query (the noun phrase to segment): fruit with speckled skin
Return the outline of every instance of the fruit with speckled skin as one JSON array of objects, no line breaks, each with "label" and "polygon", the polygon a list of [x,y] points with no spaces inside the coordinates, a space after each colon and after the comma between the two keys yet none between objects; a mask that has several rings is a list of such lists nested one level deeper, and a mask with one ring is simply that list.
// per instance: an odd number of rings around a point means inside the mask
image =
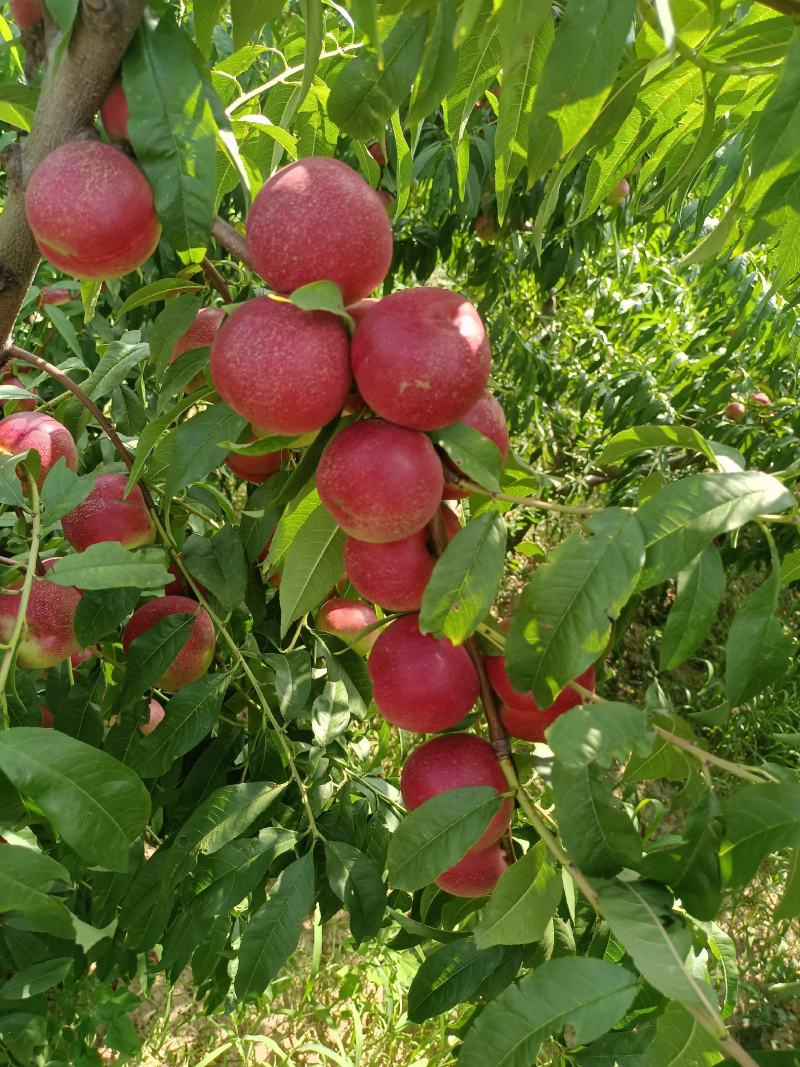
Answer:
[{"label": "fruit with speckled skin", "polygon": [[242,304],[221,327],[213,342],[210,363],[212,379],[223,400],[238,413],[267,434],[293,436],[317,431],[340,412],[352,383],[349,359],[349,339],[342,321],[335,315],[320,311],[306,312],[291,304],[263,296]]},{"label": "fruit with speckled skin", "polygon": [[276,292],[287,294],[304,285],[321,280],[330,280],[340,287],[345,305],[366,296],[382,283],[389,269],[392,256],[391,228],[381,199],[359,174],[342,162],[328,157],[309,157],[284,167],[266,182],[254,201],[247,218],[246,232],[249,256],[253,267]]},{"label": "fruit with speckled skin", "polygon": [[[558,695],[552,705],[543,709],[535,702],[531,694],[518,692],[511,687],[502,657],[487,657],[485,661],[488,676],[493,688],[502,701],[501,718],[507,730],[513,736],[528,741],[544,741],[544,731],[562,714],[583,702],[583,698],[568,685]],[[595,668],[591,667],[575,679],[576,683],[594,692],[596,683]]]},{"label": "fruit with speckled skin", "polygon": [[40,457],[40,471],[38,482],[40,488],[49,472],[60,458],[64,458],[69,469],[76,471],[78,464],[78,453],[74,439],[67,428],[47,414],[27,411],[14,413],[0,420],[0,454],[14,455],[30,450],[36,451]]},{"label": "fruit with speckled skin", "polygon": [[73,297],[73,293],[68,289],[46,285],[42,287],[37,302],[40,307],[47,305],[57,306],[69,302]]},{"label": "fruit with speckled skin", "polygon": [[746,412],[745,406],[741,403],[737,401],[730,401],[726,408],[726,415],[733,421],[740,421],[744,416]]},{"label": "fruit with speckled skin", "polygon": [[436,512],[444,485],[441,464],[429,439],[423,434],[379,420],[365,420],[347,427],[326,446],[317,468],[317,488],[321,499],[346,534],[371,543],[383,543],[407,537],[426,526]]},{"label": "fruit with speckled skin", "polygon": [[76,508],[62,519],[62,526],[65,537],[78,552],[83,551],[90,546],[102,542],[115,541],[130,549],[153,544],[157,535],[140,487],[135,485],[126,499],[125,494],[129,476],[119,473],[99,474],[90,495]]},{"label": "fruit with speckled skin", "polygon": [[367,149],[369,153],[378,165],[382,167],[385,166],[387,161],[385,152],[383,146],[378,140],[368,145]]},{"label": "fruit with speckled skin", "polygon": [[[33,411],[37,405],[37,400],[32,398],[22,398],[14,400],[10,398],[1,403],[0,406],[4,411],[6,406],[11,407],[13,404],[15,411]],[[11,386],[36,392],[30,386],[11,374],[5,374],[0,379],[0,386]]]},{"label": "fruit with speckled skin", "polygon": [[139,725],[139,729],[140,733],[146,736],[152,733],[163,720],[165,716],[165,711],[163,706],[154,698],[149,701],[149,717],[148,722]]},{"label": "fruit with speckled skin", "polygon": [[128,653],[131,643],[165,617],[180,614],[189,614],[195,617],[189,637],[166,672],[154,685],[172,692],[204,676],[214,658],[215,648],[214,628],[210,616],[194,599],[182,596],[165,596],[146,602],[134,612],[124,630],[122,641],[124,652]]},{"label": "fruit with speckled skin", "polygon": [[345,310],[353,320],[356,327],[367,312],[377,305],[380,302],[378,298],[367,297],[346,306]]},{"label": "fruit with speckled skin", "polygon": [[[211,346],[218,331],[225,319],[225,312],[219,308],[200,308],[193,322],[176,342],[169,360],[170,365],[176,362],[182,355],[193,350]],[[185,392],[190,393],[204,386],[207,382],[204,375],[201,371],[191,379],[184,387]]]},{"label": "fruit with speckled skin", "polygon": [[454,866],[435,879],[435,883],[439,888],[452,895],[460,897],[480,897],[489,895],[509,865],[499,844],[496,844],[476,852],[469,852]]},{"label": "fruit with speckled skin", "polygon": [[355,641],[363,629],[377,622],[377,615],[371,604],[357,599],[335,597],[328,600],[321,606],[317,619],[317,625],[319,629],[338,637],[360,655],[366,655],[371,649],[378,637],[378,630],[373,630]]},{"label": "fruit with speckled skin", "polygon": [[422,634],[419,629],[419,616],[415,614],[396,619],[383,631],[374,646],[368,664],[375,703],[384,718],[396,726],[419,733],[438,732],[454,726],[468,714],[478,697],[479,687],[477,672],[464,646],[453,646],[449,640]]},{"label": "fruit with speckled skin", "polygon": [[[31,587],[17,660],[18,665],[25,668],[49,668],[71,656],[80,649],[73,627],[75,613],[81,598],[80,591],[72,587],[65,587],[35,576]],[[0,599],[0,641],[8,642],[13,631],[17,614],[21,604],[21,589],[24,582],[20,579],[4,589]]]},{"label": "fruit with speckled skin", "polygon": [[[504,410],[497,399],[486,390],[479,399],[458,421],[472,427],[491,440],[498,447],[503,464],[506,459],[509,447],[509,434]],[[459,489],[454,485],[447,484],[445,488],[445,498],[458,499],[468,496],[467,492]],[[445,477],[450,470],[460,477],[466,477],[460,469],[448,459],[444,459]]]},{"label": "fruit with speckled skin", "polygon": [[[233,453],[229,453],[224,462],[227,467],[241,479],[258,484],[262,484],[280,470],[283,462],[289,454],[286,450],[278,450],[260,455],[250,456]],[[262,430],[256,434],[252,434],[250,439],[255,440],[266,435]]]},{"label": "fruit with speckled skin", "polygon": [[48,154],[32,175],[25,194],[25,204],[27,219],[40,252],[51,263],[66,273],[82,279],[95,280],[118,277],[130,272],[147,260],[157,246],[160,234],[160,224],[155,212],[152,191],[142,172],[120,149],[99,141],[68,141]]},{"label": "fruit with speckled skin", "polygon": [[459,421],[481,397],[488,380],[490,365],[490,347],[481,319],[473,305],[457,293],[438,288],[418,287],[394,293],[381,300],[362,317],[353,336],[351,358],[356,384],[367,405],[381,417],[399,425],[420,430],[433,430]]},{"label": "fruit with speckled skin", "polygon": [[129,111],[126,97],[120,80],[116,79],[101,105],[100,112],[104,129],[109,139],[116,142],[129,142],[128,122],[129,118]]},{"label": "fruit with speckled skin", "polygon": [[770,398],[765,392],[754,392],[751,396],[751,402],[756,405],[764,407],[770,407],[772,402]]},{"label": "fruit with speckled skin", "polygon": [[[490,744],[473,734],[461,733],[445,735],[428,740],[413,751],[403,767],[401,778],[401,793],[406,807],[410,812],[433,797],[449,790],[473,786],[486,786],[494,788],[498,794],[508,792],[508,786]],[[473,852],[486,848],[501,838],[510,823],[513,807],[512,799],[506,798],[483,835],[469,851]]]},{"label": "fruit with speckled skin", "polygon": [[[429,529],[425,528],[406,538],[382,544],[370,544],[348,536],[344,548],[344,562],[347,576],[351,583],[364,597],[388,611],[416,611],[420,609],[425,588],[431,576],[435,562]],[[461,528],[457,518],[449,508],[442,505],[440,512],[443,518],[447,540],[451,539]]]},{"label": "fruit with speckled skin", "polygon": [[630,186],[628,181],[624,178],[618,181],[606,198],[606,204],[613,206],[617,205],[626,199],[630,193]]},{"label": "fruit with speckled skin", "polygon": [[43,19],[43,6],[41,0],[9,0],[10,13],[14,22],[20,30],[29,30]]}]

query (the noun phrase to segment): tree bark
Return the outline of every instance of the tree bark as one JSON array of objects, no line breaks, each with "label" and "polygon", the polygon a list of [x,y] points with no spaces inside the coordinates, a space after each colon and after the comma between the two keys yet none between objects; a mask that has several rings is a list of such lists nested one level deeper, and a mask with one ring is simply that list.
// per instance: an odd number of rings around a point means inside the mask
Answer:
[{"label": "tree bark", "polygon": [[24,207],[24,192],[31,175],[42,160],[56,148],[91,126],[144,12],[146,0],[82,0],[69,46],[55,70],[47,69],[29,136],[15,144],[5,155],[7,178],[7,196],[0,222],[0,350],[8,349],[14,324],[25,296],[33,280],[40,256],[27,223]]}]

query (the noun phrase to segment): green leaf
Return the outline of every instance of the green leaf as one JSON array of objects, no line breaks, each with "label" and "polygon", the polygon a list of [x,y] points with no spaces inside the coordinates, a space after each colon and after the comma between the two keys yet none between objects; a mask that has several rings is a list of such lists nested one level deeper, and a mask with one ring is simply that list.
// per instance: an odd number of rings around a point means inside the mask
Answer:
[{"label": "green leaf", "polygon": [[737,612],[730,627],[726,649],[726,693],[729,704],[734,707],[755,696],[771,684],[781,680],[789,669],[795,644],[776,615],[780,585],[780,573],[774,568],[768,578],[752,592]]},{"label": "green leaf", "polygon": [[23,1000],[33,997],[52,988],[60,983],[72,969],[74,961],[71,957],[53,957],[20,970],[0,987],[0,998],[7,1000]]},{"label": "green leaf", "polygon": [[434,7],[421,61],[419,73],[405,120],[408,126],[412,126],[433,112],[440,104],[457,70],[458,57],[452,42],[456,17],[452,0],[441,0]]},{"label": "green leaf", "polygon": [[195,262],[201,261],[208,243],[215,208],[216,150],[216,127],[200,73],[195,65],[193,47],[189,38],[163,16],[155,28],[147,21],[142,22],[123,59],[122,78],[130,116],[128,126],[136,157],[153,189],[156,208],[168,240],[185,259]]},{"label": "green leaf", "polygon": [[313,906],[314,882],[313,855],[309,852],[284,870],[269,893],[266,902],[253,916],[243,934],[239,951],[238,967],[234,984],[237,996],[260,995],[275,977],[298,944],[302,921]]},{"label": "green leaf", "polygon": [[0,916],[7,927],[51,934],[57,938],[71,939],[73,935],[71,914],[63,903],[50,894],[69,888],[71,883],[69,872],[52,858],[28,847],[7,843],[3,847],[3,862],[0,866]]},{"label": "green leaf", "polygon": [[500,808],[502,802],[493,788],[482,786],[446,790],[425,802],[405,817],[391,837],[388,860],[390,882],[395,888],[413,890],[426,886],[442,873],[455,865],[481,837]]},{"label": "green leaf", "polygon": [[317,607],[344,572],[343,559],[344,535],[327,509],[320,506],[309,515],[289,545],[283,568],[280,589],[281,623],[281,636],[285,634],[292,622]]},{"label": "green leaf", "polygon": [[495,24],[488,27],[480,26],[458,50],[458,63],[455,76],[444,102],[444,116],[445,128],[450,138],[453,152],[456,161],[459,196],[463,199],[469,165],[469,144],[464,135],[475,104],[491,83],[496,79],[501,66],[499,41]]},{"label": "green leaf", "polygon": [[633,751],[644,757],[651,751],[656,736],[644,712],[628,703],[602,702],[573,708],[558,717],[546,731],[547,741],[559,763],[565,768],[576,769],[593,762],[603,767],[610,767],[613,760],[625,761]]},{"label": "green leaf", "polygon": [[185,541],[182,551],[186,567],[193,576],[218,599],[224,607],[231,610],[239,606],[244,599],[247,577],[245,556],[242,544],[235,530],[226,525],[209,539],[192,534]]},{"label": "green leaf", "polygon": [[325,841],[326,871],[331,889],[343,903],[350,916],[350,929],[356,945],[376,936],[381,927],[386,905],[386,889],[379,871],[371,859],[352,846],[343,841]]},{"label": "green leaf", "polygon": [[709,634],[725,591],[725,575],[719,551],[711,543],[688,566],[678,574],[676,598],[670,611],[664,629],[660,651],[660,666],[662,671],[676,669],[698,648]]},{"label": "green leaf", "polygon": [[[575,1067],[653,1067],[648,1058],[650,1046],[655,1036],[655,1025],[649,1024],[635,1031],[612,1031],[587,1047],[584,1051],[575,1056]],[[682,1061],[674,1063],[673,1067],[689,1067]]]},{"label": "green leaf", "polygon": [[691,475],[669,484],[652,496],[637,512],[639,522],[644,532],[647,555],[645,567],[639,583],[640,590],[656,585],[682,570],[718,535],[743,526],[760,514],[781,512],[795,505],[793,495],[776,479],[760,471],[736,473],[719,473]]},{"label": "green leaf", "polygon": [[170,457],[164,493],[168,499],[193,482],[201,480],[224,461],[227,452],[218,443],[237,438],[248,422],[222,403],[215,403],[180,424],[170,439]]},{"label": "green leaf", "polygon": [[150,350],[157,381],[162,381],[176,343],[182,335],[191,326],[203,304],[202,296],[186,294],[169,301],[156,318],[149,339]]},{"label": "green leaf", "polygon": [[46,7],[56,23],[61,34],[68,38],[74,23],[77,14],[78,6],[78,0],[46,0]]},{"label": "green leaf", "polygon": [[[689,777],[690,764],[685,753],[669,741],[657,736],[650,753],[643,756],[636,754],[632,756],[627,765],[624,777],[626,781],[640,781],[664,778],[674,781],[683,781]],[[677,716],[661,711],[652,715],[655,724],[694,743],[699,742],[690,726]]]},{"label": "green leaf", "polygon": [[66,466],[66,459],[60,458],[46,476],[41,493],[41,506],[43,513],[43,524],[48,525],[59,520],[80,505],[92,491],[95,481],[94,475],[78,476]]},{"label": "green leaf", "polygon": [[126,549],[118,542],[109,542],[96,543],[82,552],[61,558],[47,574],[47,580],[63,586],[75,586],[83,590],[103,590],[127,588],[148,589],[162,588],[172,580],[164,563],[164,549],[147,548],[131,551]]},{"label": "green leaf", "polygon": [[719,1013],[713,990],[693,975],[686,963],[692,944],[691,934],[672,910],[672,898],[662,887],[640,882],[613,882],[599,887],[600,909],[615,938],[629,953],[641,974],[653,987],[669,998],[704,1010],[711,1018],[719,1019]]},{"label": "green leaf", "polygon": [[175,761],[188,752],[192,751],[210,732],[217,720],[229,680],[221,671],[205,676],[183,687],[171,697],[166,706],[165,717],[154,732],[148,736],[136,735],[136,741],[126,754],[125,763],[134,769],[142,779],[156,778],[166,773]]},{"label": "green leaf", "polygon": [[506,656],[511,683],[520,691],[531,691],[540,707],[548,707],[564,686],[594,663],[607,645],[612,624],[633,592],[644,560],[644,545],[641,528],[634,515],[612,508],[590,517],[585,524],[586,532],[577,530],[554,550],[546,562],[537,568],[523,593],[519,609],[513,614],[506,647]]},{"label": "green leaf", "polygon": [[588,1043],[609,1030],[628,1010],[638,991],[638,980],[632,972],[604,960],[590,958],[568,957],[546,961],[514,985],[509,986],[485,1007],[467,1032],[459,1058],[459,1067],[528,1067],[535,1062],[541,1043],[570,1025],[575,1043]]},{"label": "green leaf", "polygon": [[96,643],[117,629],[126,620],[137,604],[140,594],[138,587],[91,590],[82,596],[77,608],[73,625],[76,637],[81,647],[85,648]]},{"label": "green leaf", "polygon": [[425,959],[415,975],[408,992],[408,1017],[411,1022],[420,1023],[439,1015],[472,997],[478,990],[485,979],[494,973],[504,958],[503,947],[497,946],[480,950],[472,939],[462,938],[439,947]]},{"label": "green leaf", "polygon": [[780,901],[773,911],[773,918],[776,920],[793,919],[800,915],[800,849],[794,849],[788,878]]},{"label": "green leaf", "polygon": [[70,847],[88,863],[112,870],[123,871],[127,869],[130,843],[143,831],[150,813],[150,798],[138,776],[110,756],[58,731],[22,727],[0,732],[0,768],[28,801],[37,805]]},{"label": "green leaf", "polygon": [[747,785],[722,801],[722,816],[724,828],[723,842],[720,851],[720,861],[724,884],[732,886],[743,885],[754,877],[761,861],[773,852],[786,848],[800,846],[800,785],[769,783],[761,785]]},{"label": "green leaf", "polygon": [[293,291],[288,298],[291,303],[303,310],[310,311],[319,310],[331,313],[343,318],[352,330],[354,326],[353,320],[344,308],[341,291],[335,283],[325,280],[307,284]]},{"label": "green leaf", "polygon": [[118,321],[128,312],[156,301],[167,300],[182,294],[202,291],[203,286],[186,278],[163,278],[144,286],[133,293],[125,300],[116,315]]},{"label": "green leaf", "polygon": [[213,31],[218,21],[220,12],[223,6],[224,0],[195,0],[193,5],[194,31],[198,47],[207,60],[211,50]]},{"label": "green leaf", "polygon": [[608,783],[591,764],[571,769],[555,761],[552,772],[552,785],[559,828],[568,853],[582,871],[591,876],[610,876],[623,868],[637,868],[640,862],[642,852],[641,839],[621,803],[612,792]]},{"label": "green leaf", "polygon": [[528,163],[529,186],[570,151],[588,131],[599,114],[614,81],[634,15],[636,0],[571,0],[563,14],[538,85],[530,123]]},{"label": "green leaf", "polygon": [[383,45],[383,64],[379,66],[379,57],[373,52],[365,51],[346,63],[333,84],[328,102],[328,111],[331,118],[341,130],[354,138],[364,141],[381,136],[392,115],[404,101],[419,69],[425,41],[427,19],[407,13],[400,16]]},{"label": "green leaf", "polygon": [[407,206],[409,200],[413,170],[413,158],[411,149],[405,138],[398,111],[392,115],[391,123],[394,139],[396,158],[396,199],[394,213],[395,218],[400,217]]},{"label": "green leaf", "polygon": [[437,637],[446,636],[454,645],[459,645],[472,635],[487,615],[498,593],[503,576],[506,546],[506,528],[502,517],[492,509],[477,517],[455,535],[437,562],[424,592],[420,617],[421,633],[432,633]]},{"label": "green leaf", "polygon": [[147,357],[149,353],[148,345],[140,342],[130,343],[120,339],[111,343],[103,354],[97,366],[83,383],[81,387],[86,394],[95,401],[106,397],[124,382],[132,368]]},{"label": "green leaf", "polygon": [[432,441],[446,452],[456,466],[471,480],[491,492],[500,492],[500,477],[503,463],[501,454],[494,442],[473,427],[465,424],[456,423],[446,428],[434,431],[429,434]]},{"label": "green leaf", "polygon": [[127,703],[158,682],[166,672],[190,637],[197,614],[169,614],[160,619],[150,628],[137,636],[131,643],[126,653],[127,669],[124,685],[119,699],[121,704]]},{"label": "green leaf", "polygon": [[790,553],[783,559],[781,569],[781,583],[785,585],[800,580],[800,548]]},{"label": "green leaf", "polygon": [[475,930],[475,945],[481,949],[496,945],[529,944],[540,940],[560,901],[563,890],[562,875],[549,864],[543,844],[539,842],[505,871],[492,892],[481,919]]},{"label": "green leaf", "polygon": [[680,1003],[667,1003],[664,1013],[657,1020],[655,1037],[647,1048],[646,1057],[640,1067],[709,1067],[720,1062],[719,1043]]},{"label": "green leaf", "polygon": [[647,451],[678,447],[700,452],[708,457],[711,462],[715,462],[714,454],[705,438],[697,431],[691,427],[679,425],[642,425],[628,428],[615,435],[603,450],[596,462],[599,468],[613,467],[631,456]]},{"label": "green leaf", "polygon": [[266,22],[276,18],[280,13],[286,0],[231,0],[231,15],[233,27],[233,40],[235,49],[240,49],[257,34],[261,32]]},{"label": "green leaf", "polygon": [[9,505],[13,507],[23,507],[24,501],[17,472],[19,460],[15,457],[0,457],[0,503]]},{"label": "green leaf", "polygon": [[789,46],[777,85],[760,114],[751,145],[751,175],[752,187],[749,194],[753,201],[761,197],[787,169],[795,160],[800,150],[800,104],[800,34],[796,30]]}]

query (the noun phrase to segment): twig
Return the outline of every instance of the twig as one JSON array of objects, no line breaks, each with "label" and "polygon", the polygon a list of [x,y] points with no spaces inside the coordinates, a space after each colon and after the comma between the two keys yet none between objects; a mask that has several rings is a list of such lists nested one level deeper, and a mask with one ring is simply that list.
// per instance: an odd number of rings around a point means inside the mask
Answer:
[{"label": "twig", "polygon": [[39,494],[35,479],[28,474],[27,478],[31,497],[31,511],[32,515],[31,538],[18,610],[14,625],[0,669],[0,707],[2,711],[2,729],[10,729],[10,718],[6,688],[7,681],[14,661],[25,621],[28,603],[36,569],[41,532],[41,520]]},{"label": "twig", "polygon": [[[257,86],[233,100],[231,104],[226,108],[226,112],[229,116],[243,104],[260,95],[279,84],[284,82],[295,75],[303,72],[305,65],[304,63],[286,69],[270,80]],[[327,52],[320,52],[319,61],[329,58],[334,58],[343,54],[364,48],[363,42],[358,42]]]},{"label": "twig", "polygon": [[703,1010],[696,1006],[683,1004],[684,1006],[703,1028],[714,1037],[730,1058],[734,1060],[743,1067],[759,1067],[758,1063],[749,1054],[733,1037],[725,1033],[720,1024],[714,1017],[706,1014]]},{"label": "twig", "polygon": [[203,260],[201,265],[204,276],[209,285],[218,291],[225,303],[232,303],[233,299],[231,292],[225,280],[206,255]]},{"label": "twig", "polygon": [[217,215],[212,226],[212,235],[219,244],[234,257],[251,269],[252,269],[248,253],[246,238],[227,222]]},{"label": "twig", "polygon": [[518,506],[534,507],[543,510],[566,514],[583,515],[602,512],[605,508],[583,505],[567,505],[543,500],[533,497],[522,497],[500,492],[493,492],[465,479],[452,479],[455,485],[473,495],[481,495],[493,499],[512,503]]}]

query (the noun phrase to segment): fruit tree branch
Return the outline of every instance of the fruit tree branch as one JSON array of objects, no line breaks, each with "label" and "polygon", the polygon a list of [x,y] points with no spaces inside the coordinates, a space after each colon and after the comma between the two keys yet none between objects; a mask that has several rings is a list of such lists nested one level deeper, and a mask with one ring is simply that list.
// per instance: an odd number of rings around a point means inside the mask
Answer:
[{"label": "fruit tree branch", "polygon": [[252,269],[249,259],[246,238],[227,222],[217,215],[212,225],[212,236],[226,251],[245,265]]},{"label": "fruit tree branch", "polygon": [[24,140],[16,142],[6,154],[7,195],[0,221],[0,350],[6,347],[23,300],[33,280],[40,256],[25,216],[24,192],[31,175],[44,158],[56,148],[91,126],[143,14],[146,0],[82,0],[68,47],[55,70],[46,71],[42,90],[29,134]]},{"label": "fruit tree branch", "polygon": [[7,729],[11,727],[7,698],[6,685],[16,654],[24,626],[28,603],[36,570],[41,532],[41,518],[39,494],[36,479],[28,475],[27,479],[29,487],[31,503],[30,508],[32,515],[31,537],[19,605],[14,625],[0,668],[0,708],[2,712],[0,727]]}]

